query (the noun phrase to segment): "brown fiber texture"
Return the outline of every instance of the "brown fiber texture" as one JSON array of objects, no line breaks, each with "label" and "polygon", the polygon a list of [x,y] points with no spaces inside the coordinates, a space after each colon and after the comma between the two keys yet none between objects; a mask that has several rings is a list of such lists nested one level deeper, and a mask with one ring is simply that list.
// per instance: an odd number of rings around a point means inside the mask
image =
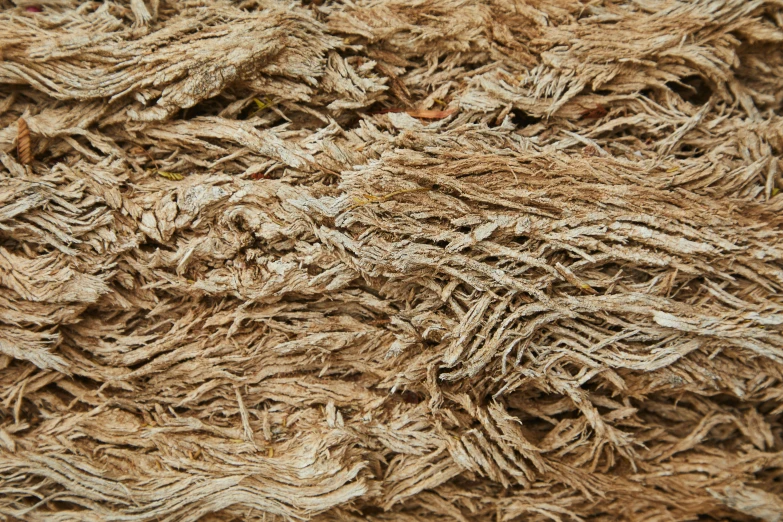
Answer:
[{"label": "brown fiber texture", "polygon": [[309,2],[158,0],[0,0],[0,521],[453,521],[457,522],[783,520],[783,12],[781,0],[326,0]]}]

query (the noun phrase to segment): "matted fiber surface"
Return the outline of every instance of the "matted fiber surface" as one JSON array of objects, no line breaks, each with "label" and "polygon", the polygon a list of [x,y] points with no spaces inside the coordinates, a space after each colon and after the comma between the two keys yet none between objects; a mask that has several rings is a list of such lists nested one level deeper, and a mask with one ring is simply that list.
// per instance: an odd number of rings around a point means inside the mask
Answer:
[{"label": "matted fiber surface", "polygon": [[783,3],[779,0],[559,0],[131,1],[0,0],[0,485],[0,519],[42,521],[548,521],[783,520],[783,141]]}]

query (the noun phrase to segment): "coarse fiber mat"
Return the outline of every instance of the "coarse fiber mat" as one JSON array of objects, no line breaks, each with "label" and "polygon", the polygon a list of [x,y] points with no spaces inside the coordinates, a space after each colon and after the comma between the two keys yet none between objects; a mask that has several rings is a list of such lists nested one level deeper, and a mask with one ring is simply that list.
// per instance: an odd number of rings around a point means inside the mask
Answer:
[{"label": "coarse fiber mat", "polygon": [[446,522],[783,521],[783,16],[783,0],[215,0],[0,0],[0,521],[172,522],[187,521]]}]

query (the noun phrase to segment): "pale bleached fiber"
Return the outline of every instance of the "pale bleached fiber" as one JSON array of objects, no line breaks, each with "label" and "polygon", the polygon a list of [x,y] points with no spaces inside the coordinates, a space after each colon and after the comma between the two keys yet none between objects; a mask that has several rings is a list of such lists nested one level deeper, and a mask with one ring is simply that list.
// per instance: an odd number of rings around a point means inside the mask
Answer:
[{"label": "pale bleached fiber", "polygon": [[776,0],[599,0],[267,1],[133,0],[100,2],[0,0],[0,520],[45,521],[563,521],[783,520],[783,117],[783,3]]}]

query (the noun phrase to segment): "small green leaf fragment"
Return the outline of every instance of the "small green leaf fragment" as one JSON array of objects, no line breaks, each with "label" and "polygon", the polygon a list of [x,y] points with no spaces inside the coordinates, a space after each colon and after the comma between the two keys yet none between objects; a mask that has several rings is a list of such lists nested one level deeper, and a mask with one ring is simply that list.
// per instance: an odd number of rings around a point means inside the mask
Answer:
[{"label": "small green leaf fragment", "polygon": [[158,170],[157,169],[157,174],[162,177],[169,180],[174,181],[179,181],[184,179],[184,178],[181,174],[173,172]]}]

